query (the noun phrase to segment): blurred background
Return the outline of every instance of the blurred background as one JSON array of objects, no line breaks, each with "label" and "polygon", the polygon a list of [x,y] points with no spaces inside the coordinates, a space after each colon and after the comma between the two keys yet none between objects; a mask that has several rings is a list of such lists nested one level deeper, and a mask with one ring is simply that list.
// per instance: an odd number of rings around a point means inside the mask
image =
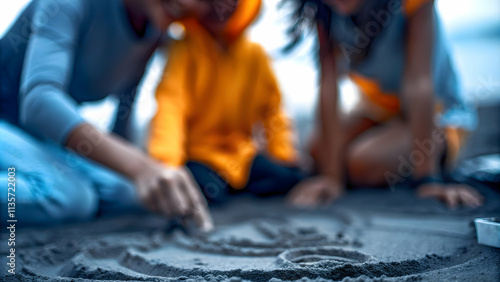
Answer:
[{"label": "blurred background", "polygon": [[[500,0],[437,0],[436,5],[445,27],[446,34],[449,38],[452,56],[467,96],[470,102],[478,106],[500,103]],[[259,18],[248,32],[253,40],[262,44],[272,58],[275,70],[284,95],[286,108],[290,115],[295,119],[300,132],[300,145],[304,145],[304,138],[312,126],[318,86],[316,68],[312,50],[315,38],[310,35],[290,55],[283,55],[281,50],[287,43],[286,29],[289,25],[288,15],[289,11],[286,7],[278,9],[279,0],[264,0],[264,5]],[[156,109],[154,93],[166,59],[164,52],[160,51],[152,58],[147,74],[142,82],[135,112],[135,128],[139,133],[136,142],[142,145],[147,126]],[[110,129],[117,101],[111,97],[97,103],[87,103],[81,106],[82,114],[90,121],[102,129]],[[20,12],[31,1],[27,0],[17,0],[13,1],[1,1],[0,6],[0,35],[1,37]],[[342,84],[342,103],[347,110],[357,102],[357,94],[352,84],[346,81]]]}]

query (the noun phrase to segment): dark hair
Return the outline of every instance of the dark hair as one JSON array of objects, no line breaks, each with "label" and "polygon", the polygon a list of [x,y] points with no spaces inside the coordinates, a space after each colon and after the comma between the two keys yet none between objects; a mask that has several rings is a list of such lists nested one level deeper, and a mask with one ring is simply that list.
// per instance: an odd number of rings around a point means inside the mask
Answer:
[{"label": "dark hair", "polygon": [[332,15],[332,11],[330,7],[325,4],[320,0],[283,0],[279,3],[281,7],[290,2],[293,10],[291,16],[291,25],[287,32],[291,38],[291,42],[287,44],[283,50],[284,54],[293,50],[303,39],[304,32],[308,29],[314,29],[316,24],[322,24],[328,35],[330,32],[330,23]]}]

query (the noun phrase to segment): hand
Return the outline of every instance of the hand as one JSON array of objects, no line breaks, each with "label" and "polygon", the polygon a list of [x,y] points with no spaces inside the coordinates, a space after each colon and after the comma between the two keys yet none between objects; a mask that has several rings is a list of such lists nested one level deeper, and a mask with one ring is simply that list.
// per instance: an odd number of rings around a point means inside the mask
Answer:
[{"label": "hand", "polygon": [[142,170],[135,178],[136,187],[140,198],[146,207],[151,210],[158,213],[169,217],[178,216],[193,219],[195,223],[202,231],[207,232],[213,230],[213,222],[208,209],[207,203],[198,186],[193,179],[191,174],[184,168],[169,168],[156,164]]},{"label": "hand", "polygon": [[287,195],[287,201],[293,205],[307,207],[316,207],[322,205],[327,205],[331,203],[342,195],[344,191],[343,185],[339,182],[324,176],[320,176],[308,179],[307,179],[296,185]]},{"label": "hand", "polygon": [[422,198],[436,198],[442,201],[450,208],[455,208],[461,204],[472,208],[476,208],[483,205],[484,199],[477,190],[467,185],[463,184],[446,184],[428,183],[420,186],[417,190],[417,195]]}]

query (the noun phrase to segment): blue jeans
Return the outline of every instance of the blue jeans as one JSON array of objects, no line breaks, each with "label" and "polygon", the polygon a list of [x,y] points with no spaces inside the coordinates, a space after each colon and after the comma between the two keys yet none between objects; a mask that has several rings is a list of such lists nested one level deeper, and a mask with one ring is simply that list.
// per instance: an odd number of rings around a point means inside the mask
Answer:
[{"label": "blue jeans", "polygon": [[8,168],[15,167],[15,193],[11,189],[9,192],[15,194],[15,218],[19,225],[53,225],[71,222],[86,221],[90,220],[101,214],[140,210],[141,207],[133,185],[128,179],[98,164],[86,159],[55,144],[37,139],[18,127],[4,121],[0,120],[0,194],[2,223],[6,222],[8,213]]}]

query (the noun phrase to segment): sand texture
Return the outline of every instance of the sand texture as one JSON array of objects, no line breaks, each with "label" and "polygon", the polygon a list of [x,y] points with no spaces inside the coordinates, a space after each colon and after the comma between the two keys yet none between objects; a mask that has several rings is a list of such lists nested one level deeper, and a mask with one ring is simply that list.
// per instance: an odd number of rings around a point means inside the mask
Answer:
[{"label": "sand texture", "polygon": [[[3,281],[82,281],[86,279],[99,280],[160,281],[182,280],[199,281],[228,281],[333,280],[356,281],[429,280],[496,281],[500,280],[500,250],[477,245],[472,221],[475,217],[498,215],[500,211],[500,195],[491,189],[483,189],[489,201],[485,206],[477,210],[464,209],[449,211],[436,201],[416,199],[410,190],[401,189],[393,192],[386,190],[354,190],[329,208],[313,211],[293,209],[284,205],[282,198],[258,199],[247,196],[238,197],[229,205],[212,209],[217,227],[212,234],[206,236],[196,235],[189,236],[162,218],[152,215],[136,215],[102,218],[95,222],[47,229],[19,229],[17,237],[18,268],[16,276],[0,277]],[[5,249],[2,245],[2,268],[6,264]],[[2,233],[2,240],[6,241],[6,234]]]}]

